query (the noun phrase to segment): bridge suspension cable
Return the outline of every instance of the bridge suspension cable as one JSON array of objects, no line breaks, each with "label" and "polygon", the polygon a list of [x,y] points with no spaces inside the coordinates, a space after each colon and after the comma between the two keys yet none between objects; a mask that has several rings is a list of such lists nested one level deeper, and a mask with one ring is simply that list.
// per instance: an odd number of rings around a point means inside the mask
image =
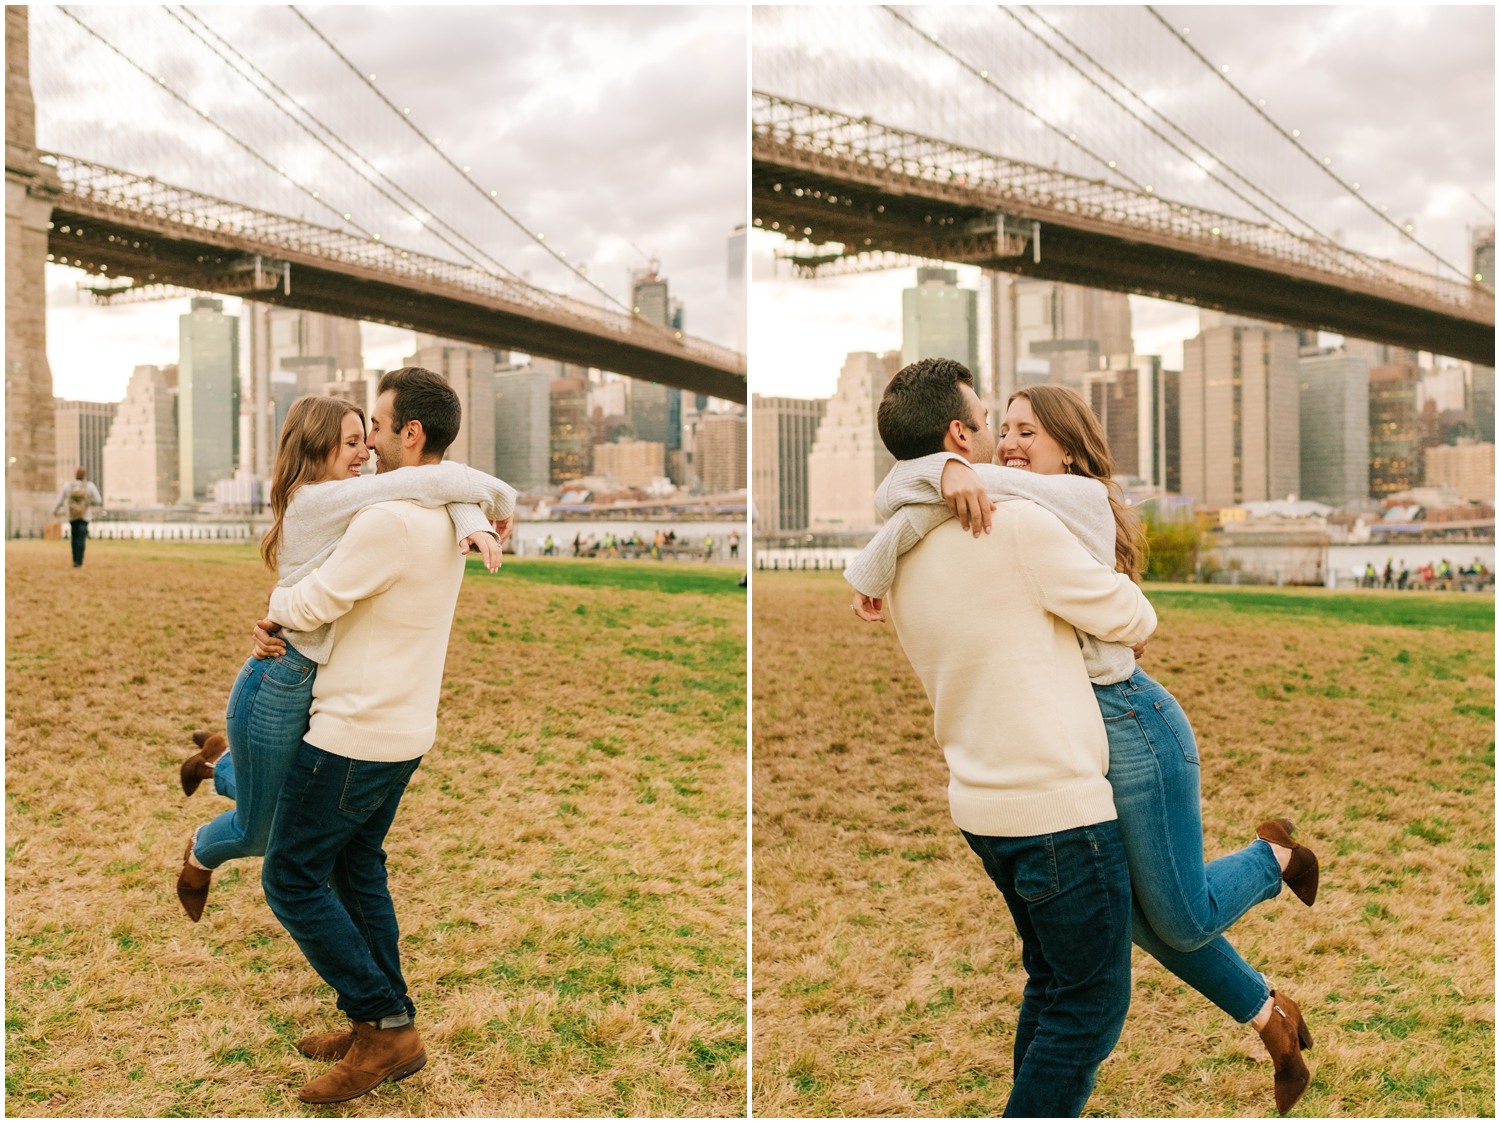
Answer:
[{"label": "bridge suspension cable", "polygon": [[[1152,105],[1084,48],[1075,42],[1034,8],[1028,5],[1025,10],[1044,25],[1055,35],[1173,131],[1248,188],[1320,240],[1337,249],[1337,242],[1254,182]],[[1284,227],[1283,223],[1265,209],[1220,177],[1115,96],[1029,26],[1008,6],[996,5],[1035,38],[1055,56],[1111,101],[1140,122],[1142,126],[1197,168],[1274,225]]]},{"label": "bridge suspension cable", "polygon": [[[296,99],[184,5],[182,11],[283,100],[279,101],[264,89],[255,85],[245,73],[240,75],[266,100],[336,159],[373,187],[376,192],[409,215],[421,226],[475,267],[487,272],[480,259],[487,261],[502,274],[517,282],[523,279],[442,219],[374,165],[371,161],[310,110],[297,103]],[[364,170],[354,164],[293,114],[286,103],[293,105],[329,137],[404,198],[406,202],[396,198]],[[215,44],[208,41],[174,12],[164,6],[168,14],[234,70],[234,65]],[[437,229],[428,223],[423,214],[430,216]],[[451,232],[453,239],[446,236],[443,231]],[[380,235],[373,235],[374,240],[381,240]]]},{"label": "bridge suspension cable", "polygon": [[1049,121],[1028,104],[1013,95],[996,81],[987,71],[968,62],[934,35],[919,28],[903,14],[891,6],[883,4],[882,9],[930,46],[938,51],[1051,132],[1060,137],[1106,169],[1108,173],[1128,183],[1141,194],[1151,194],[1147,186],[1117,167],[1117,161],[1110,160],[1091,149],[1065,130]]},{"label": "bridge suspension cable", "polygon": [[1326,160],[1321,160],[1303,145],[1295,130],[1288,130],[1275,121],[1265,110],[1239,88],[1223,71],[1208,59],[1168,20],[1153,5],[1146,5],[1146,10],[1184,47],[1240,100],[1324,174],[1384,223],[1397,231],[1400,237],[1410,242],[1428,254],[1437,262],[1467,280],[1473,281],[1468,271],[1457,267],[1419,240],[1413,232],[1389,218],[1385,212],[1371,203],[1363,194],[1334,171]]},{"label": "bridge suspension cable", "polygon": [[[574,264],[566,260],[565,251],[558,251],[547,244],[544,237],[531,229],[499,202],[495,190],[487,191],[473,179],[467,170],[456,163],[424,131],[411,121],[409,113],[399,107],[377,87],[367,74],[354,65],[296,5],[289,5],[290,9],[328,48],[363,83],[444,162],[485,200],[541,248],[577,277],[607,300],[630,315],[634,315],[633,309],[602,287]],[[671,334],[671,329],[653,322],[641,320],[666,334]]]},{"label": "bridge suspension cable", "polygon": [[[1157,196],[1154,187],[1141,182],[1132,175],[1118,167],[1118,161],[1105,159],[1078,140],[1076,134],[1046,119],[1031,106],[1021,101],[1007,91],[984,69],[969,61],[934,35],[919,28],[910,20],[890,6],[883,6],[885,10],[906,27],[920,36],[925,43],[942,53],[968,73],[975,77],[1079,151],[1084,153],[1130,184],[1143,196]],[[1050,53],[1076,73],[1087,83],[1158,139],[1275,227],[1285,230],[1285,225],[1253,200],[1215,174],[1118,98],[1005,6],[998,6]],[[1061,38],[1091,62],[1103,73],[1144,104],[1129,86],[1060,33]],[[1315,235],[1314,246],[1320,241],[1337,251],[1336,243],[1272,198],[1273,203]],[[1251,188],[1270,200],[1269,195],[1250,184]],[[1197,143],[1188,137],[1189,143]]]},{"label": "bridge suspension cable", "polygon": [[374,235],[349,216],[321,198],[318,192],[298,182],[283,168],[276,165],[247,142],[236,135],[167,84],[164,78],[153,75],[112,42],[87,24],[65,6],[59,6],[58,10],[135,70],[156,84],[168,95],[222,134],[238,147],[323,208],[366,237],[374,239]]}]

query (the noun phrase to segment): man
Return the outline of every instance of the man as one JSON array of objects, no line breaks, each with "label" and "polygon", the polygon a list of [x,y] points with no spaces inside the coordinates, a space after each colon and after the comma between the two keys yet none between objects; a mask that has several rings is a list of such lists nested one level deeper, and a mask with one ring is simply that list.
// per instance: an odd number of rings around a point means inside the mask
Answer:
[{"label": "man", "polygon": [[[262,870],[266,901],[320,975],[338,994],[338,1006],[353,1022],[352,1031],[305,1037],[298,1049],[308,1056],[341,1062],[298,1092],[304,1103],[333,1103],[361,1096],[386,1080],[400,1080],[421,1068],[427,1061],[400,966],[397,921],[389,892],[382,845],[408,781],[435,739],[437,707],[451,622],[464,569],[462,557],[452,549],[452,524],[445,509],[401,501],[373,505],[354,517],[337,549],[320,568],[295,585],[273,591],[268,617],[275,624],[304,630],[338,620],[333,649],[315,682],[308,731],[282,789]],[[406,367],[383,376],[367,439],[381,472],[409,465],[437,464],[459,430],[459,398],[443,378],[422,368]]]},{"label": "man", "polygon": [[[1098,1066],[1117,1041],[1130,1000],[1131,899],[1127,865],[1108,781],[1106,736],[1074,630],[1133,646],[1149,637],[1157,621],[1149,603],[1129,579],[1096,562],[1056,516],[1029,500],[999,502],[990,532],[975,539],[954,519],[937,528],[898,560],[888,605],[899,639],[935,710],[935,732],[949,765],[951,815],[1006,900],[1021,937],[1025,984],[1013,1051],[1014,1083],[1006,1117],[1077,1117],[1092,1090]],[[996,442],[968,370],[953,360],[924,359],[899,371],[886,390],[876,416],[882,440],[899,460],[947,450],[973,462],[991,460]],[[865,597],[867,612],[882,607]]]},{"label": "man", "polygon": [[89,508],[103,505],[103,499],[94,484],[86,479],[86,469],[80,465],[75,472],[75,479],[63,485],[53,511],[53,515],[61,515],[66,506],[70,527],[73,567],[78,569],[82,567],[88,532]]}]

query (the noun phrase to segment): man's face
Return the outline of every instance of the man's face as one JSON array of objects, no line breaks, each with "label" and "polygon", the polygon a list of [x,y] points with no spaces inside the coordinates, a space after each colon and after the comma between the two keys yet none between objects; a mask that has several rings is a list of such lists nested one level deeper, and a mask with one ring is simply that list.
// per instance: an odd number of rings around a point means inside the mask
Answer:
[{"label": "man's face", "polygon": [[377,458],[376,468],[379,473],[405,466],[404,451],[401,434],[394,426],[394,390],[388,390],[380,395],[373,410],[366,445]]},{"label": "man's face", "polygon": [[966,383],[959,383],[959,387],[969,412],[970,448],[966,454],[970,462],[979,463],[988,463],[993,460],[996,442],[989,423],[987,410],[971,386]]}]

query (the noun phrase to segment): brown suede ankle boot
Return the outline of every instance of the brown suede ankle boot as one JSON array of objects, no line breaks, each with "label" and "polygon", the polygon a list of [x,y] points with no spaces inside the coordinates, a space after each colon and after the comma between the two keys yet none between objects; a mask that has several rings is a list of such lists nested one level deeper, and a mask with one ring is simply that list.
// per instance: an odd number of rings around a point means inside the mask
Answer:
[{"label": "brown suede ankle boot", "polygon": [[176,884],[178,898],[189,918],[195,922],[199,921],[204,910],[213,871],[201,869],[190,861],[194,839],[190,838],[184,856],[184,862]]},{"label": "brown suede ankle boot", "polygon": [[1291,836],[1294,826],[1290,820],[1284,818],[1264,821],[1257,829],[1257,837],[1292,851],[1291,859],[1282,874],[1283,881],[1304,904],[1310,906],[1315,903],[1319,882],[1319,865],[1317,857],[1311,849],[1293,840]]},{"label": "brown suede ankle boot", "polygon": [[180,768],[180,782],[185,795],[192,795],[203,780],[213,778],[213,765],[228,748],[227,740],[223,734],[194,731],[193,739],[200,749],[184,761]]},{"label": "brown suede ankle boot", "polygon": [[408,1023],[384,1030],[374,1023],[353,1022],[354,1039],[347,1053],[339,1064],[305,1086],[297,1094],[304,1103],[322,1104],[345,1101],[367,1093],[386,1080],[399,1081],[419,1070],[426,1064],[426,1055],[415,1025]]},{"label": "brown suede ankle boot", "polygon": [[343,1060],[355,1040],[355,1033],[352,1029],[339,1032],[331,1032],[307,1036],[300,1040],[296,1047],[299,1053],[314,1060],[331,1061]]},{"label": "brown suede ankle boot", "polygon": [[1299,1101],[1310,1081],[1310,1072],[1302,1056],[1302,1049],[1312,1049],[1313,1041],[1296,1003],[1286,996],[1271,990],[1272,1010],[1267,1024],[1259,1033],[1273,1062],[1275,1101],[1279,1114],[1284,1115]]}]

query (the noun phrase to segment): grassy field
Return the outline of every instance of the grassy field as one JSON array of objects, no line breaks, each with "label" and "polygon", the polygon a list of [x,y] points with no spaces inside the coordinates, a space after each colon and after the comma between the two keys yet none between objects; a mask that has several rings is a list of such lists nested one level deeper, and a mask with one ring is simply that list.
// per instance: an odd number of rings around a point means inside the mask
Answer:
[{"label": "grassy field", "polygon": [[[1161,623],[1142,664],[1181,699],[1200,740],[1206,850],[1211,858],[1245,844],[1260,819],[1288,814],[1323,860],[1322,891],[1311,911],[1286,892],[1243,918],[1228,934],[1248,960],[1300,1003],[1318,1045],[1308,1056],[1314,1079],[1297,1116],[1494,1116],[1494,598],[1150,586]],[[930,708],[889,627],[862,624],[849,610],[849,590],[836,573],[754,575],[753,1098],[757,1115],[998,1116],[1010,1091],[1010,1046],[1023,977],[1017,936],[1003,902],[948,817],[945,764],[933,739]],[[1118,1048],[1102,1067],[1088,1113],[1124,1117],[1273,1115],[1272,1073],[1259,1039],[1138,953],[1133,1005]]]},{"label": "grassy field", "polygon": [[93,542],[83,570],[70,569],[66,544],[35,542],[6,546],[6,1114],[30,1116],[737,1116],[745,1113],[745,595],[732,568],[617,562],[510,561],[493,577],[471,562],[452,629],[436,744],[415,776],[387,843],[404,963],[431,1061],[420,1074],[337,1108],[303,1108],[294,1092],[326,1067],[294,1053],[299,1035],[342,1026],[332,998],[263,903],[257,858],[217,873],[202,923],[184,917],[173,889],[185,842],[194,828],[229,805],[207,786],[184,800],[176,776],[194,728],[222,728],[225,700],[271,583],[250,547]]}]

